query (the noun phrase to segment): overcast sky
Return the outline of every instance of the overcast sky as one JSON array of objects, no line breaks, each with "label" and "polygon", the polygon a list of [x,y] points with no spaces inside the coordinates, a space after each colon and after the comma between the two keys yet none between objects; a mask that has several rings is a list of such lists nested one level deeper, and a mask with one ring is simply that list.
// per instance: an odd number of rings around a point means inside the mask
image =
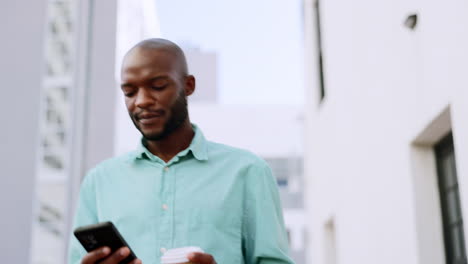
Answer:
[{"label": "overcast sky", "polygon": [[304,92],[302,4],[302,0],[241,0],[231,1],[209,0],[156,0],[157,6],[157,12],[160,23],[162,37],[172,40],[180,44],[189,43],[206,51],[216,52],[218,56],[219,90],[220,102],[226,104],[266,104],[299,105],[304,104]]}]

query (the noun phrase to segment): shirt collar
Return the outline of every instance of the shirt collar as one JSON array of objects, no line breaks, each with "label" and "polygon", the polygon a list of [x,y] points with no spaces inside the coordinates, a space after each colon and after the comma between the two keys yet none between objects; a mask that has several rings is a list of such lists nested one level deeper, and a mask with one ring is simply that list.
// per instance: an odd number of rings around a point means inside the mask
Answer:
[{"label": "shirt collar", "polygon": [[[199,128],[195,124],[191,124],[195,134],[193,138],[189,147],[183,150],[176,155],[172,160],[177,161],[181,157],[186,156],[190,151],[196,159],[200,161],[208,160],[208,158],[206,146],[207,142],[203,134]],[[147,159],[154,160],[159,159],[150,152],[147,148],[144,143],[144,139],[142,138],[139,143],[137,149],[130,154],[130,160],[143,159]]]}]

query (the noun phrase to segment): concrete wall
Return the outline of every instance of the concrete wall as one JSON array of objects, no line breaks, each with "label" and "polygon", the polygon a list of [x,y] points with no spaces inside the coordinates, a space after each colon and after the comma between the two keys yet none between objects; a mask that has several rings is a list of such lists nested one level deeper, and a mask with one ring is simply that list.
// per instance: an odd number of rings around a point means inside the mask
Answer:
[{"label": "concrete wall", "polygon": [[[323,102],[319,104],[315,27],[312,0],[305,0],[305,13],[308,104],[306,112],[306,205],[308,209],[310,238],[309,263],[444,263],[444,256],[436,177],[432,146],[449,130],[453,130],[463,213],[466,220],[468,215],[468,76],[465,72],[468,67],[468,16],[468,2],[452,0],[441,2],[434,1],[384,1],[362,0],[348,2],[335,0],[321,1],[322,31],[324,51],[324,64],[327,95]],[[413,12],[419,13],[419,22],[414,32],[403,25],[406,17]]]},{"label": "concrete wall", "polygon": [[0,43],[0,70],[2,78],[2,101],[0,105],[0,161],[2,173],[2,182],[0,186],[0,255],[3,262],[12,263],[28,263],[30,256],[30,241],[32,222],[32,210],[35,182],[37,141],[40,94],[43,70],[43,50],[44,44],[43,37],[45,22],[46,1],[7,1],[1,3],[0,16],[4,22],[0,24],[0,33],[3,37]]}]

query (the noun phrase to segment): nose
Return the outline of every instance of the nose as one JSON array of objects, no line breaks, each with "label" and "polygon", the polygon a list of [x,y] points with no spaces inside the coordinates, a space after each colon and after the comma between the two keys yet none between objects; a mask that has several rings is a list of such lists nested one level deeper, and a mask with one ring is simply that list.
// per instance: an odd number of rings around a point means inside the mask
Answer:
[{"label": "nose", "polygon": [[147,108],[151,106],[155,103],[155,99],[151,94],[150,92],[143,88],[144,89],[139,88],[136,96],[135,105],[139,108]]}]

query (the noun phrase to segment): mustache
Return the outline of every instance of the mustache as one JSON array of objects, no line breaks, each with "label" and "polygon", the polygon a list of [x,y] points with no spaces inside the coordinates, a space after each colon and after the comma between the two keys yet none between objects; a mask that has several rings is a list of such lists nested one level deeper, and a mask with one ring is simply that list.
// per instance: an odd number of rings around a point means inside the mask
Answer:
[{"label": "mustache", "polygon": [[132,117],[136,119],[137,120],[149,118],[155,117],[159,117],[164,115],[166,111],[162,110],[143,110],[132,114]]}]

